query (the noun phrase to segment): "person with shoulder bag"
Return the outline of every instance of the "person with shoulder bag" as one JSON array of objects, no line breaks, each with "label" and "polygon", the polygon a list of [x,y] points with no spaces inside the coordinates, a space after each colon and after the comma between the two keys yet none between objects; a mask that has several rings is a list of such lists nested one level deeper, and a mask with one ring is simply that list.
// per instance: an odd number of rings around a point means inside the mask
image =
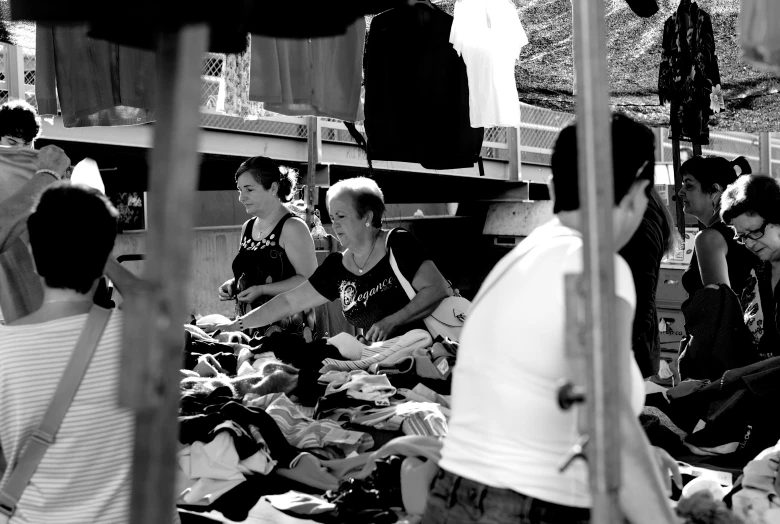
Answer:
[{"label": "person with shoulder bag", "polygon": [[[104,269],[121,293],[132,278],[120,271],[116,262],[109,259],[117,233],[117,212],[105,197],[92,188],[58,181],[44,192],[27,222],[33,258],[43,284],[43,302],[37,310],[4,326],[0,325],[0,421],[0,442],[7,465],[0,481],[0,522],[45,524],[57,522],[114,524],[129,522],[135,426],[132,410],[119,406],[120,357],[123,320],[121,312],[96,306],[93,298]],[[171,505],[172,522],[178,522],[176,507]]]}]

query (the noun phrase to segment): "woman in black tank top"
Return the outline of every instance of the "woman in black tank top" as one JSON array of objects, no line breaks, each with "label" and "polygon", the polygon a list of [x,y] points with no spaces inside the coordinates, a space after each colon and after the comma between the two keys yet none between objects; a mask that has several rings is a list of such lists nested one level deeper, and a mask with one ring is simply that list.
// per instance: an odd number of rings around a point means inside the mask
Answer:
[{"label": "woman in black tank top", "polygon": [[[239,200],[253,217],[244,224],[238,253],[232,263],[233,277],[219,288],[220,300],[236,299],[236,316],[244,315],[265,303],[275,296],[295,288],[312,275],[317,267],[313,241],[304,222],[290,213],[283,203],[289,201],[294,193],[296,182],[296,172],[277,165],[270,159],[263,157],[254,157],[244,162],[239,168],[235,176],[239,194]],[[267,335],[279,331],[304,336],[314,330],[314,312],[310,310],[298,312],[262,328],[259,335]]]},{"label": "woman in black tank top", "polygon": [[745,246],[735,242],[733,231],[721,221],[719,212],[721,195],[728,185],[736,181],[738,175],[735,168],[739,168],[742,173],[750,173],[750,166],[744,157],[740,157],[731,162],[723,158],[710,156],[692,157],[682,165],[683,185],[678,196],[682,199],[685,212],[694,216],[706,227],[696,235],[693,257],[689,267],[682,276],[682,283],[687,293],[691,295],[710,284],[728,284],[736,295],[740,296],[753,266],[758,262],[756,258]]}]

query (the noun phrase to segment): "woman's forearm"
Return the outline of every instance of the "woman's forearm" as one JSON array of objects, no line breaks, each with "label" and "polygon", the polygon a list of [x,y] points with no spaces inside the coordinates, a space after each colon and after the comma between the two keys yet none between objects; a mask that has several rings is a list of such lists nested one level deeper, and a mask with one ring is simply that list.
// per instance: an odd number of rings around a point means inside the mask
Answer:
[{"label": "woman's forearm", "polygon": [[621,412],[621,477],[620,500],[625,515],[632,524],[674,524],[679,522],[672,509],[666,491],[666,483],[661,475],[659,463],[655,453],[637,419],[626,401]]},{"label": "woman's forearm", "polygon": [[297,274],[287,279],[277,282],[262,285],[262,295],[269,296],[276,296],[291,290],[306,282],[307,279],[301,275]]},{"label": "woman's forearm", "polygon": [[430,286],[422,288],[406,306],[391,316],[397,325],[405,325],[425,318],[431,315],[442,301],[447,295],[446,289],[442,290],[435,286]]},{"label": "woman's forearm", "polygon": [[294,313],[286,294],[280,294],[275,297],[265,304],[254,310],[240,317],[241,323],[244,329],[261,327],[269,325]]}]

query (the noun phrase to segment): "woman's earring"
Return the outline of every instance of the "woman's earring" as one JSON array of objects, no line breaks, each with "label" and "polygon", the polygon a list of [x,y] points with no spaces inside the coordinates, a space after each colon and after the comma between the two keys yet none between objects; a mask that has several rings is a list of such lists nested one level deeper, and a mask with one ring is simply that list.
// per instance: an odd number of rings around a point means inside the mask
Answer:
[{"label": "woman's earring", "polygon": [[366,227],[370,227],[370,223],[368,222],[365,223]]}]

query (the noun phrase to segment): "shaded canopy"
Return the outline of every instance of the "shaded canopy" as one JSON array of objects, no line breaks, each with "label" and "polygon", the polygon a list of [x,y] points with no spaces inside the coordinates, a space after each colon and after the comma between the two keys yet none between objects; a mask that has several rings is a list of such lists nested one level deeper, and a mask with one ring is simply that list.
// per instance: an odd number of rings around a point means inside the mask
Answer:
[{"label": "shaded canopy", "polygon": [[[613,109],[620,110],[652,126],[665,126],[669,124],[669,109],[659,105],[657,86],[663,28],[666,19],[676,11],[679,0],[658,0],[660,11],[651,18],[640,18],[633,13],[624,0],[605,0],[608,62],[611,74],[611,101]],[[518,11],[530,41],[523,49],[515,71],[520,101],[537,106],[571,113],[575,112],[575,97],[572,90],[574,79],[572,13],[572,0],[514,0],[519,6]],[[740,60],[739,25],[739,0],[699,0],[699,5],[711,15],[726,107],[725,111],[711,117],[711,129],[749,132],[780,130],[780,79],[771,73],[751,66]],[[452,14],[455,0],[446,0],[438,5]]]}]

